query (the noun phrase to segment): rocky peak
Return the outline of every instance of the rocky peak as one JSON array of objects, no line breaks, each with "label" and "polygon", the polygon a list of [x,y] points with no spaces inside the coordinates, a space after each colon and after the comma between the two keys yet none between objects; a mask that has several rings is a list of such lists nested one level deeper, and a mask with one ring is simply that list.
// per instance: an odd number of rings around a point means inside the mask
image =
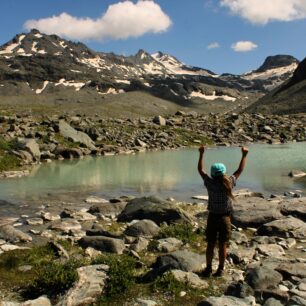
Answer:
[{"label": "rocky peak", "polygon": [[276,55],[274,56],[269,56],[265,59],[264,63],[254,72],[263,72],[271,69],[283,67],[293,65],[291,64],[296,64],[296,66],[299,62],[295,57],[288,55]]}]

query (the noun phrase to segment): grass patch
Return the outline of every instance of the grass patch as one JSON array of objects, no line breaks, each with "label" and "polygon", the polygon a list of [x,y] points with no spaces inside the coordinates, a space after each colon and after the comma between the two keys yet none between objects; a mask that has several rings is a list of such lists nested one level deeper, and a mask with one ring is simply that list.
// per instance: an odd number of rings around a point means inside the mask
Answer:
[{"label": "grass patch", "polygon": [[41,264],[35,267],[35,276],[34,278],[25,289],[24,294],[27,297],[33,298],[38,297],[45,294],[49,296],[55,296],[63,293],[71,287],[78,279],[78,275],[76,269],[82,266],[82,261],[72,259],[68,261],[63,263],[54,261]]},{"label": "grass patch", "polygon": [[162,227],[158,234],[155,238],[158,239],[167,238],[171,237],[176,238],[180,240],[184,243],[194,243],[197,239],[197,235],[193,230],[193,228],[191,224],[184,223],[182,224],[172,224],[168,226],[162,226]]},{"label": "grass patch", "polygon": [[105,293],[100,297],[99,303],[102,303],[126,292],[131,288],[132,288],[136,281],[135,271],[135,267],[136,263],[135,259],[127,255],[122,255],[120,256],[111,254],[109,255],[102,255],[96,258],[93,262],[93,264],[105,264],[109,266],[109,270],[108,274],[109,278],[106,285]]},{"label": "grass patch", "polygon": [[3,171],[17,170],[18,169],[21,167],[21,162],[19,158],[15,156],[7,153],[3,154],[5,155],[0,156],[0,172]]}]

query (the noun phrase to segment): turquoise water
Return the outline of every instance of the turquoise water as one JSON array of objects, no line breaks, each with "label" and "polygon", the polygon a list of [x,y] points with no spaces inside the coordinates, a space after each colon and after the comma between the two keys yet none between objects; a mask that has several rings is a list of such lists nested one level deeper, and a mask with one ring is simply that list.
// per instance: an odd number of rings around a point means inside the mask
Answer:
[{"label": "turquoise water", "polygon": [[[48,195],[69,194],[73,197],[95,195],[108,198],[123,195],[144,195],[155,194],[165,197],[169,196],[182,200],[190,200],[191,196],[206,193],[201,179],[197,172],[198,149],[185,149],[181,150],[141,153],[134,155],[125,155],[102,157],[90,157],[78,160],[56,162],[41,165],[33,169],[30,176],[18,179],[0,180],[0,199],[16,202],[26,199],[34,199],[39,202],[40,197]],[[237,185],[238,188],[247,188],[267,194],[274,193],[281,194],[285,191],[294,191],[299,190],[306,194],[306,179],[293,179],[287,176],[291,169],[299,169],[306,172],[306,143],[292,143],[281,145],[251,145],[246,168]],[[205,155],[206,169],[209,169],[211,164],[215,162],[222,162],[226,164],[230,174],[235,171],[238,166],[241,157],[240,148],[235,147],[207,149]]]}]

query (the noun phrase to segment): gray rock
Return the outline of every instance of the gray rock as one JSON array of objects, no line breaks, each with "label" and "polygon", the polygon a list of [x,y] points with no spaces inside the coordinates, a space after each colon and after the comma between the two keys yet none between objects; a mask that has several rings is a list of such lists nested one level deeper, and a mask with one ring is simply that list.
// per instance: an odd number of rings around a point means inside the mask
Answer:
[{"label": "gray rock", "polygon": [[259,289],[276,288],[277,285],[281,282],[283,278],[281,274],[278,272],[268,267],[264,266],[261,266],[256,268],[248,270],[246,274],[245,281],[254,289]]},{"label": "gray rock", "polygon": [[191,287],[201,289],[205,289],[209,287],[208,283],[200,278],[198,275],[192,272],[187,272],[180,270],[175,269],[170,271],[170,272],[174,277],[174,278],[180,282],[184,283],[188,283]]},{"label": "gray rock", "polygon": [[64,137],[76,143],[79,143],[84,145],[91,150],[95,150],[96,148],[94,143],[90,137],[87,134],[76,130],[72,127],[66,122],[64,120],[60,120],[59,123],[58,130],[59,128],[59,133]]},{"label": "gray rock", "polygon": [[306,304],[306,299],[304,299],[298,296],[294,296],[292,297],[291,297],[286,305],[291,306],[305,306]]},{"label": "gray rock", "polygon": [[125,233],[125,235],[136,237],[141,236],[149,238],[154,236],[157,235],[160,229],[160,228],[156,223],[151,220],[141,220],[137,222],[127,227],[127,228],[124,233]]},{"label": "gray rock", "polygon": [[255,251],[255,247],[243,247],[233,246],[232,243],[228,251],[228,256],[232,259],[235,264],[244,263],[246,264],[252,261],[256,253]]},{"label": "gray rock", "polygon": [[306,222],[306,199],[304,196],[303,198],[293,199],[288,200],[281,203],[281,213],[285,215],[290,215],[297,218],[301,219],[302,221]]},{"label": "gray rock", "polygon": [[262,244],[257,247],[258,252],[266,256],[277,257],[285,255],[285,251],[284,250],[281,246],[274,244]]},{"label": "gray rock", "polygon": [[128,222],[134,220],[140,220],[147,219],[152,220],[159,225],[164,222],[170,223],[179,222],[192,222],[191,217],[187,213],[182,210],[173,202],[163,200],[157,197],[152,196],[152,197],[137,198],[130,201],[122,212],[118,217],[118,222]]},{"label": "gray rock", "polygon": [[157,116],[153,118],[153,122],[161,126],[165,126],[166,125],[166,121],[165,118],[164,118],[161,116]]},{"label": "gray rock", "polygon": [[233,214],[232,223],[236,226],[244,228],[249,227],[258,227],[268,222],[282,218],[282,215],[278,207],[279,200],[273,201],[267,201],[267,200],[255,197],[247,198],[237,200]]},{"label": "gray rock", "polygon": [[105,216],[116,216],[120,214],[123,211],[127,204],[126,202],[119,202],[117,203],[99,203],[95,204],[89,208],[88,212],[95,215],[97,214]]},{"label": "gray rock", "polygon": [[296,276],[302,278],[306,278],[306,263],[302,262],[293,262],[291,263],[281,263],[274,269],[276,270],[282,274],[286,278],[293,277],[291,276]]},{"label": "gray rock", "polygon": [[252,297],[240,298],[229,296],[222,296],[220,297],[209,297],[199,303],[198,302],[198,306],[222,306],[220,305],[227,306],[254,306],[256,305],[255,300],[256,299]]},{"label": "gray rock", "polygon": [[179,239],[170,237],[170,238],[159,239],[158,241],[157,250],[161,252],[165,252],[167,253],[175,251],[179,249],[183,244],[184,243],[180,240]]},{"label": "gray rock", "polygon": [[143,299],[137,298],[137,304],[134,305],[137,306],[156,306],[158,305],[157,302],[156,302],[152,300]]},{"label": "gray rock", "polygon": [[76,284],[68,291],[63,300],[58,303],[57,306],[73,306],[92,305],[96,300],[102,293],[104,289],[108,277],[107,272],[109,268],[107,265],[93,265],[82,267],[77,269],[77,271],[79,278]]},{"label": "gray rock", "polygon": [[124,240],[107,237],[99,236],[85,236],[78,241],[79,245],[84,248],[91,247],[101,251],[107,252],[111,253],[122,254],[125,248]]},{"label": "gray rock", "polygon": [[234,297],[240,298],[244,298],[248,296],[252,296],[254,295],[254,291],[252,287],[251,287],[246,283],[241,280],[232,283],[228,286],[225,292],[225,295],[236,296]]},{"label": "gray rock", "polygon": [[51,302],[47,297],[43,296],[40,297],[34,300],[28,300],[24,302],[18,302],[4,301],[0,301],[0,305],[3,306],[52,306]]},{"label": "gray rock", "polygon": [[39,160],[41,155],[41,154],[38,143],[37,143],[35,139],[20,139],[19,137],[18,142],[19,147],[29,152],[35,160]]},{"label": "gray rock", "polygon": [[76,220],[72,219],[64,219],[64,221],[55,221],[51,224],[49,228],[53,230],[60,231],[65,233],[69,233],[69,231],[74,230],[81,230],[82,228],[81,224]]},{"label": "gray rock", "polygon": [[43,219],[39,218],[29,218],[31,219],[27,219],[26,222],[27,224],[33,226],[38,225],[42,225],[43,223]]},{"label": "gray rock", "polygon": [[259,290],[255,290],[255,297],[257,302],[261,304],[270,298],[274,298],[280,301],[283,305],[287,305],[287,303],[289,299],[289,295],[287,291],[283,291],[278,289],[263,289]]},{"label": "gray rock", "polygon": [[160,256],[156,260],[156,262],[151,266],[152,270],[147,273],[143,278],[143,281],[148,282],[152,281],[158,277],[162,275],[167,271],[175,269],[180,270],[187,272],[198,272],[202,271],[205,265],[205,257],[187,250],[180,251],[175,251],[175,252]]},{"label": "gray rock", "polygon": [[149,244],[149,240],[143,237],[139,237],[131,244],[130,249],[138,253],[139,252],[143,251],[143,250],[147,249],[147,248]]},{"label": "gray rock", "polygon": [[271,298],[267,299],[263,305],[264,306],[282,306],[283,304],[278,300],[274,298]]},{"label": "gray rock", "polygon": [[306,237],[306,223],[302,221],[299,219],[292,217],[289,216],[280,220],[276,220],[265,224],[258,228],[257,232],[259,236],[260,235],[274,236],[287,237],[301,238],[302,239]]},{"label": "gray rock", "polygon": [[54,221],[59,220],[61,219],[59,215],[48,212],[43,212],[42,211],[41,216],[43,219],[43,220],[48,221]]},{"label": "gray rock", "polygon": [[291,170],[289,174],[288,175],[288,176],[296,178],[297,176],[297,178],[306,176],[306,173],[300,170]]},{"label": "gray rock", "polygon": [[0,238],[1,238],[14,243],[19,242],[28,242],[32,241],[32,237],[29,235],[17,229],[10,225],[3,225],[5,226],[0,226]]},{"label": "gray rock", "polygon": [[66,209],[60,214],[61,218],[70,218],[75,219],[79,221],[93,221],[97,219],[97,217],[92,214],[88,212],[84,209],[78,210],[70,209]]}]

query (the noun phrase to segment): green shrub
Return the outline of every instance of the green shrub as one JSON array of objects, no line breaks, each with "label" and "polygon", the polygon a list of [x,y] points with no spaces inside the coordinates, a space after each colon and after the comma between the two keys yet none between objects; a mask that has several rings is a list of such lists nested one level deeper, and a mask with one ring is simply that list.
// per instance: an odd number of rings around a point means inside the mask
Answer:
[{"label": "green shrub", "polygon": [[194,242],[197,238],[197,234],[193,231],[193,229],[192,225],[188,224],[184,223],[186,224],[174,224],[167,226],[163,226],[158,234],[156,238],[158,239],[172,237],[179,239],[185,243],[190,243]]},{"label": "green shrub", "polygon": [[70,260],[64,263],[56,262],[55,261],[42,263],[35,267],[36,276],[33,280],[27,287],[25,290],[25,296],[35,297],[46,294],[50,296],[55,296],[64,292],[70,288],[78,279],[78,275],[76,269],[82,265],[82,262],[74,260]]},{"label": "green shrub", "polygon": [[43,246],[36,246],[28,250],[19,250],[9,251],[4,253],[0,255],[0,268],[6,269],[8,270],[17,268],[21,265],[37,265],[43,262],[49,261],[55,259],[55,255],[53,250],[48,244]]},{"label": "green shrub", "polygon": [[106,297],[114,297],[115,295],[122,294],[134,285],[136,280],[135,273],[135,266],[136,264],[135,259],[127,255],[120,255],[122,256],[114,255],[101,255],[94,260],[93,264],[105,264],[109,266],[109,270],[108,274],[109,278],[107,282],[106,287],[105,293]]},{"label": "green shrub", "polygon": [[175,278],[171,272],[166,272],[161,276],[159,277],[152,283],[151,287],[154,293],[155,292],[160,292],[160,291],[164,292],[168,292],[176,296],[182,291],[185,291],[190,289],[190,287],[187,282],[185,283],[181,282],[176,279]]}]

